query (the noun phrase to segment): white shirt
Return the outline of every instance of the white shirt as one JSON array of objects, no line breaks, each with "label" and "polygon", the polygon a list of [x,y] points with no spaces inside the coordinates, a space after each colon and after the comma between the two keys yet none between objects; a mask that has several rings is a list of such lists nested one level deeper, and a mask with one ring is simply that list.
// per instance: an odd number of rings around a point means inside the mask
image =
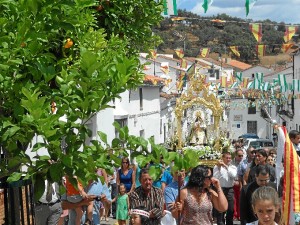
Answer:
[{"label": "white shirt", "polygon": [[217,166],[216,165],[213,169],[213,177],[219,179],[221,187],[226,188],[228,188],[233,187],[234,183],[235,176],[236,178],[237,176],[237,170],[236,166],[232,165],[230,165],[226,168],[222,166],[220,168]]},{"label": "white shirt", "polygon": [[52,194],[52,198],[51,202],[47,202],[46,198],[47,188],[48,181],[46,179],[45,182],[45,190],[43,194],[39,200],[39,202],[44,203],[54,203],[58,201],[59,200],[58,191],[57,189],[56,191],[56,187],[59,186],[54,183],[52,183],[53,190],[54,190]]}]

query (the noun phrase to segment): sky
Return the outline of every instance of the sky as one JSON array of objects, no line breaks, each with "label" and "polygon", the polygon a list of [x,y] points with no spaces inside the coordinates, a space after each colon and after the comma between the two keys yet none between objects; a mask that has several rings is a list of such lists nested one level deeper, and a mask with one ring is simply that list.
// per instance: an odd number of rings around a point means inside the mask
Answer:
[{"label": "sky", "polygon": [[185,9],[194,13],[201,16],[211,16],[220,14],[224,13],[228,15],[233,17],[237,17],[243,19],[253,19],[254,21],[261,20],[269,19],[276,22],[284,22],[287,24],[300,24],[300,0],[257,0],[253,7],[250,11],[247,18],[246,16],[245,7],[245,0],[213,0],[213,2],[206,13],[204,13],[204,9],[202,8],[203,0],[177,0],[177,9]]}]

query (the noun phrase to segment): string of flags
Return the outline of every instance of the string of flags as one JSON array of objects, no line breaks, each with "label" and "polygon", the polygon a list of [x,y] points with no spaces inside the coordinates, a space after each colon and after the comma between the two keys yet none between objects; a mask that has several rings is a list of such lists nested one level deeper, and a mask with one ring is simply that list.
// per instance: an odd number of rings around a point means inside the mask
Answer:
[{"label": "string of flags", "polygon": [[[163,0],[163,14],[167,16],[174,15],[178,15],[177,6],[177,0]],[[258,0],[245,0],[246,17],[249,13],[251,9],[257,1]],[[207,12],[209,7],[213,4],[213,0],[203,0],[203,2],[202,6],[204,10],[204,14],[205,13]]]},{"label": "string of flags", "polygon": [[[300,99],[300,79],[294,79],[288,82],[285,74],[278,74],[277,77],[272,80],[264,81],[264,73],[255,73],[253,80],[248,77],[243,77],[243,72],[237,72],[233,74],[227,74],[223,71],[220,77],[220,80],[215,83],[211,83],[205,82],[207,77],[204,73],[200,77],[208,88],[216,93],[222,92],[222,95],[217,97],[225,99],[232,98],[230,97],[245,99],[249,98],[254,99],[260,99],[255,103],[250,104],[258,104],[255,106],[260,106],[260,104],[268,104],[279,105],[292,99]],[[195,76],[198,66],[194,62],[188,69],[188,64],[186,59],[184,59],[184,53],[182,49],[174,49],[180,61],[180,68],[182,69],[176,79],[176,87],[178,92],[182,92],[183,88],[192,77]],[[161,64],[161,71],[166,75],[170,72],[168,64]],[[150,50],[150,58],[157,57],[156,50]],[[243,105],[230,106],[238,109],[248,107],[248,103]],[[165,84],[167,87],[170,83],[171,79],[166,79]],[[205,69],[209,69],[209,67],[201,67]]]}]

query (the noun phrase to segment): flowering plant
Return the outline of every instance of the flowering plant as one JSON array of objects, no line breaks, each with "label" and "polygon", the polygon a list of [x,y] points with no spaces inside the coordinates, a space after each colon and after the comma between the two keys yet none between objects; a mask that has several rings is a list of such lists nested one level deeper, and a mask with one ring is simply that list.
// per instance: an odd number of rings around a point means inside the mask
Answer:
[{"label": "flowering plant", "polygon": [[196,152],[199,158],[199,159],[204,160],[215,160],[220,159],[221,155],[221,152],[217,151],[215,151],[212,147],[208,146],[186,146],[188,147],[184,147],[183,150],[184,152],[188,150],[192,150]]}]

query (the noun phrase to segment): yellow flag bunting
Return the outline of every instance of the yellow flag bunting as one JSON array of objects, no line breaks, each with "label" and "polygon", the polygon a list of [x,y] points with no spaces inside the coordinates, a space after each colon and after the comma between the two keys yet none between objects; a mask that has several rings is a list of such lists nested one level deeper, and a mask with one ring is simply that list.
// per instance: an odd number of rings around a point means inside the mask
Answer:
[{"label": "yellow flag bunting", "polygon": [[283,44],[282,46],[282,50],[285,54],[293,45],[293,44],[288,43],[290,44]]},{"label": "yellow flag bunting", "polygon": [[289,26],[285,28],[287,29],[286,30],[284,36],[284,41],[287,42],[291,40],[294,35],[297,31],[297,27],[293,26]]},{"label": "yellow flag bunting", "polygon": [[206,58],[208,56],[210,49],[208,48],[202,48],[201,47],[200,52],[201,57]]},{"label": "yellow flag bunting", "polygon": [[238,57],[240,57],[240,52],[239,54],[238,47],[236,46],[230,46],[231,51]]},{"label": "yellow flag bunting", "polygon": [[257,23],[253,23],[248,26],[250,26],[250,30],[254,36],[258,43],[260,43],[262,39],[262,24]]},{"label": "yellow flag bunting", "polygon": [[184,53],[183,49],[175,49],[175,51],[178,57],[181,59],[184,57]]},{"label": "yellow flag bunting", "polygon": [[256,48],[258,57],[261,57],[265,55],[266,45],[257,45]]},{"label": "yellow flag bunting", "polygon": [[152,49],[150,50],[151,58],[155,60],[157,57],[157,53],[155,49]]}]

